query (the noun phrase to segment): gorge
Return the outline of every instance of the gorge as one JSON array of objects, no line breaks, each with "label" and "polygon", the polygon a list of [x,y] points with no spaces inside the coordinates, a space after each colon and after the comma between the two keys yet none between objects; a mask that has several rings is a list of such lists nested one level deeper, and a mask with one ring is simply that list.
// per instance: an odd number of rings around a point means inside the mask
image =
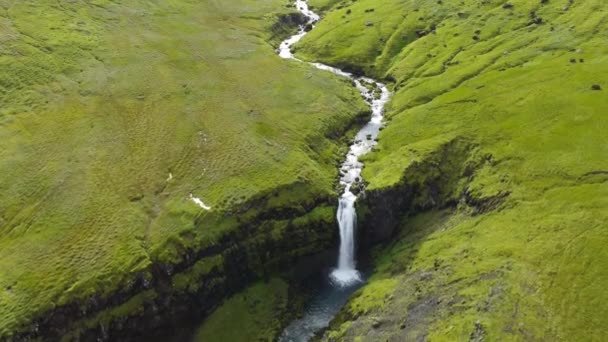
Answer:
[{"label": "gorge", "polygon": [[394,0],[72,1],[0,1],[0,341],[407,341],[604,341],[608,336],[607,252],[608,178],[607,149],[608,9],[604,0]]},{"label": "gorge", "polygon": [[[336,68],[319,63],[309,63],[317,68],[352,80],[354,86],[358,89],[371,110],[371,117],[369,122],[358,131],[350,148],[345,160],[340,167],[340,184],[344,189],[338,200],[337,219],[340,235],[340,243],[337,266],[330,274],[331,284],[321,283],[322,291],[316,291],[311,303],[307,304],[307,308],[304,316],[291,323],[281,335],[280,341],[304,342],[313,337],[315,333],[327,326],[352,292],[357,289],[363,280],[356,266],[355,254],[357,217],[355,205],[358,196],[353,193],[355,187],[360,191],[364,183],[361,174],[364,165],[359,161],[359,157],[369,153],[373,148],[383,123],[384,105],[390,100],[390,93],[385,85],[372,79],[355,75]],[[283,41],[278,48],[279,56],[301,62],[292,52],[292,46],[302,39],[314,26],[320,19],[319,15],[309,9],[307,0],[295,0],[295,7],[307,19],[306,23],[300,25],[299,32]]]}]

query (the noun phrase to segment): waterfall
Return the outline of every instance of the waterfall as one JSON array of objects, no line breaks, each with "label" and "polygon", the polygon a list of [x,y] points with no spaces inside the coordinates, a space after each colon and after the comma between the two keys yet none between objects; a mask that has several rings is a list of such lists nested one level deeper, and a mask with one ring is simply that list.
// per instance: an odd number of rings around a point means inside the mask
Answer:
[{"label": "waterfall", "polygon": [[354,234],[356,226],[356,211],[354,207],[354,204],[356,197],[349,191],[342,196],[339,201],[339,206],[337,216],[339,224],[341,241],[339,258],[338,269],[343,270],[351,270],[355,268],[354,255]]},{"label": "waterfall", "polygon": [[[339,199],[337,215],[341,242],[339,251],[338,264],[330,277],[333,283],[339,287],[345,287],[361,281],[361,276],[356,269],[355,252],[356,223],[357,219],[355,204],[357,197],[352,191],[353,187],[361,188],[362,181],[361,174],[363,165],[357,158],[371,151],[375,145],[378,134],[382,126],[383,108],[390,98],[390,93],[385,85],[370,78],[356,76],[337,68],[318,63],[308,63],[319,69],[328,71],[341,76],[350,78],[360,92],[372,111],[371,120],[358,132],[340,169],[341,175],[340,184],[344,186],[344,191]],[[281,42],[277,52],[280,57],[303,62],[295,57],[291,49],[293,45],[303,38],[308,33],[302,25],[298,33]],[[295,0],[295,6],[302,14],[308,18],[308,24],[314,26],[320,18],[317,14],[310,10],[306,0]]]},{"label": "waterfall", "polygon": [[[376,139],[382,126],[383,111],[384,105],[389,101],[390,93],[385,85],[370,78],[356,76],[337,68],[318,63],[307,63],[317,68],[351,79],[372,111],[371,119],[356,135],[343,163],[340,168],[340,183],[344,189],[338,200],[337,217],[340,236],[340,246],[337,266],[330,275],[331,283],[324,280],[324,284],[319,292],[315,294],[307,308],[304,316],[290,323],[279,338],[280,342],[301,342],[310,340],[316,332],[328,326],[331,320],[344,304],[353,292],[362,285],[362,278],[356,268],[355,254],[356,246],[356,225],[357,221],[356,206],[357,195],[363,190],[363,186],[361,174],[363,166],[358,157],[370,152],[376,144]],[[290,48],[307,34],[305,27],[309,24],[314,26],[320,18],[317,14],[310,10],[306,0],[295,0],[295,8],[308,18],[308,24],[301,26],[299,32],[283,41],[277,51],[280,57],[306,63],[296,58]]]},{"label": "waterfall", "polygon": [[356,269],[355,260],[355,241],[356,223],[357,217],[355,207],[356,196],[350,190],[346,190],[339,200],[337,215],[341,242],[339,251],[338,264],[337,268],[332,272],[331,277],[334,283],[340,286],[346,286],[361,281],[359,273]]},{"label": "waterfall", "polygon": [[355,204],[357,196],[351,191],[353,187],[361,188],[362,180],[361,173],[364,165],[357,158],[371,151],[376,144],[376,139],[382,126],[383,108],[391,95],[385,85],[365,77],[355,78],[349,75],[354,81],[355,85],[371,108],[372,114],[370,121],[358,132],[340,169],[341,175],[340,183],[346,188],[339,199],[337,218],[339,226],[341,240],[337,267],[330,276],[334,284],[344,287],[361,281],[360,273],[356,270],[355,255],[355,242],[357,218]]}]

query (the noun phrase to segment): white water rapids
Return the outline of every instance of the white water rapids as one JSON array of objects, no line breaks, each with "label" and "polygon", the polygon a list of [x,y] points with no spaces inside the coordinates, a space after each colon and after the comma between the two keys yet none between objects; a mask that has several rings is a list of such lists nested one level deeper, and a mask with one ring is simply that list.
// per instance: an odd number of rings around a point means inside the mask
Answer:
[{"label": "white water rapids", "polygon": [[[360,273],[356,270],[355,253],[356,214],[355,203],[358,197],[351,191],[353,186],[358,184],[362,181],[361,176],[363,165],[359,160],[360,156],[370,152],[376,143],[377,136],[382,126],[383,109],[390,97],[390,93],[385,85],[372,79],[364,77],[359,77],[339,69],[319,63],[309,63],[319,69],[329,71],[335,74],[352,79],[355,85],[370,106],[372,113],[371,120],[358,132],[340,169],[341,175],[340,183],[344,186],[344,191],[339,200],[337,216],[340,232],[341,241],[337,268],[331,274],[332,281],[339,286],[347,286],[361,281]],[[297,34],[292,36],[281,43],[278,53],[280,57],[302,61],[294,57],[291,47],[307,34],[304,24]],[[319,16],[308,8],[307,0],[296,0],[295,5],[298,10],[309,19],[307,24],[314,25],[319,20]]]},{"label": "white water rapids", "polygon": [[[344,190],[339,199],[337,218],[339,225],[341,242],[337,267],[331,272],[330,277],[331,282],[321,281],[318,286],[313,287],[313,297],[306,307],[303,317],[293,321],[287,326],[279,338],[281,342],[306,342],[322,329],[327,327],[332,319],[346,302],[351,294],[362,285],[362,277],[356,268],[355,253],[355,246],[356,226],[357,218],[355,204],[359,186],[362,181],[361,175],[363,164],[359,161],[359,157],[371,151],[376,144],[376,139],[382,126],[383,110],[385,105],[389,99],[390,93],[385,85],[372,79],[364,77],[359,77],[339,69],[319,63],[308,63],[318,68],[351,79],[356,87],[361,93],[372,111],[371,120],[358,132],[340,169],[341,174],[340,183],[344,186]],[[308,20],[307,24],[301,26],[299,32],[282,42],[278,51],[280,57],[304,62],[294,57],[291,47],[307,34],[305,27],[309,24],[313,26],[321,17],[309,9],[306,0],[295,0],[295,6]]]}]

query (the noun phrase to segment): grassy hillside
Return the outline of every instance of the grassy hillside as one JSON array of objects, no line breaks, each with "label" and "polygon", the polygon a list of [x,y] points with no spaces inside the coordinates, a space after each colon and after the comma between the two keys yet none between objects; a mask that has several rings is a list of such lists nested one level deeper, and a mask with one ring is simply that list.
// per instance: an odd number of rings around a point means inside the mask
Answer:
[{"label": "grassy hillside", "polygon": [[193,339],[195,341],[271,341],[280,333],[280,329],[284,316],[289,315],[287,283],[275,278],[265,283],[257,283],[230,298],[207,319],[198,329]]},{"label": "grassy hillside", "polygon": [[[268,201],[267,208],[285,208],[301,213],[302,207],[317,198],[332,196],[336,174],[335,163],[340,154],[337,140],[349,124],[366,109],[358,94],[346,81],[302,64],[277,58],[269,41],[276,42],[287,28],[274,25],[279,15],[289,10],[283,0],[191,1],[16,1],[0,0],[0,221],[0,340],[18,330],[35,330],[31,321],[66,303],[79,302],[85,314],[87,305],[133,283],[132,276],[156,263],[170,264],[181,261],[187,249],[195,250],[215,244],[228,231],[238,226],[233,210],[248,211],[242,206],[261,196],[275,195]],[[212,208],[207,212],[189,199],[191,193]],[[151,295],[143,293],[133,304]]]},{"label": "grassy hillside", "polygon": [[381,134],[377,151],[365,157],[369,199],[361,201],[359,210],[371,217],[378,208],[371,200],[393,195],[396,230],[388,245],[375,251],[376,272],[334,323],[326,337],[368,340],[496,340],[605,340],[608,313],[605,266],[608,258],[604,245],[608,242],[608,140],[608,95],[608,10],[603,0],[420,1],[362,0],[336,2],[323,20],[298,46],[301,57],[358,70],[393,82],[394,96],[387,113],[389,124]]}]

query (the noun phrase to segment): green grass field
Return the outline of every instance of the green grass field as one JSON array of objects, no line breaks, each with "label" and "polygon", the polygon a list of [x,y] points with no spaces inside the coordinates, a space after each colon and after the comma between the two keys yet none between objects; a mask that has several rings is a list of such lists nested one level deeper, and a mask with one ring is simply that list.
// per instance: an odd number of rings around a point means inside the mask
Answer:
[{"label": "green grass field", "polygon": [[[608,180],[608,95],[608,10],[603,0],[497,1],[383,1],[361,0],[336,2],[315,30],[298,45],[300,57],[346,67],[392,81],[394,95],[388,109],[388,126],[380,135],[377,151],[365,157],[364,179],[368,182],[368,191],[379,193],[413,183],[425,188],[432,175],[420,172],[421,162],[434,165],[450,188],[438,191],[458,203],[457,209],[403,218],[397,238],[375,252],[377,271],[325,335],[350,340],[415,340],[424,336],[430,340],[461,341],[485,336],[487,340],[599,341],[605,339],[608,313],[605,268],[607,264]],[[433,158],[450,142],[459,141],[467,148],[446,151],[464,164],[443,164]],[[480,202],[497,200],[499,206],[480,211],[472,208],[469,200]]]},{"label": "green grass field", "polygon": [[[231,211],[253,198],[276,191],[273,207],[296,206],[303,200],[332,195],[337,172],[335,166],[343,145],[337,141],[347,126],[367,108],[347,81],[308,66],[276,57],[272,44],[280,39],[270,31],[279,14],[288,12],[287,1],[270,0],[204,1],[173,0],[169,1],[0,1],[0,339],[28,326],[31,320],[63,304],[110,294],[152,263],[179,261],[183,235],[197,241],[197,246],[210,245],[235,226]],[[188,199],[191,193],[212,208],[207,212]]]}]

